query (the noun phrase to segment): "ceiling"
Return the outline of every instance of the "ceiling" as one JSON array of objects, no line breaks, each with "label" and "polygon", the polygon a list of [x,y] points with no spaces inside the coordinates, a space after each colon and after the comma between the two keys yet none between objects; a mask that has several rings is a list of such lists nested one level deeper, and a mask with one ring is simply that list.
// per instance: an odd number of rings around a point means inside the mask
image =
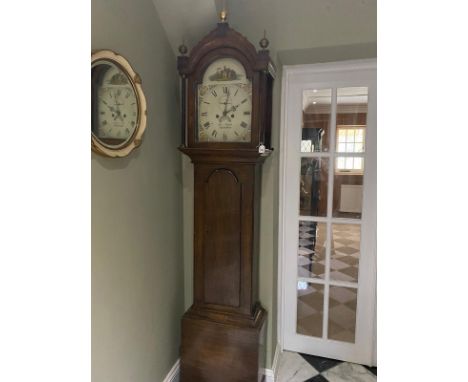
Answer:
[{"label": "ceiling", "polygon": [[306,53],[317,48],[366,44],[375,44],[377,26],[376,13],[377,7],[376,0],[153,0],[161,21],[173,50],[178,55],[178,47],[183,40],[190,49],[205,35],[214,28],[218,20],[218,14],[225,6],[228,12],[228,23],[244,35],[257,46],[265,29],[270,43],[270,48],[273,58],[281,60],[295,54],[299,57],[307,57]]}]

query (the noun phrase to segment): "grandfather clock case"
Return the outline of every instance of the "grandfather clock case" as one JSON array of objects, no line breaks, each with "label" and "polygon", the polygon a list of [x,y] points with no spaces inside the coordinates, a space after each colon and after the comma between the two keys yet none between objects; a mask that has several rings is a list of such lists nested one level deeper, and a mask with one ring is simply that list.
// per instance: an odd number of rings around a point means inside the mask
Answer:
[{"label": "grandfather clock case", "polygon": [[[194,289],[193,304],[182,318],[181,361],[181,382],[251,382],[261,380],[260,371],[264,366],[267,313],[259,301],[258,290],[259,266],[259,229],[261,186],[261,165],[271,152],[271,113],[272,89],[275,70],[267,50],[268,42],[264,37],[261,42],[262,49],[258,51],[247,39],[223,21],[185,56],[187,49],[182,45],[178,59],[178,70],[181,76],[182,106],[182,145],[178,148],[191,158],[194,168]],[[201,117],[212,112],[201,113],[200,87],[206,71],[214,61],[225,59],[241,64],[247,85],[233,84],[227,91],[222,87],[207,87],[206,91],[211,91],[212,102],[219,102],[213,112],[213,121],[202,124]],[[250,108],[243,105],[244,101],[235,102],[235,95],[237,88],[249,95]],[[220,67],[216,73],[230,79],[230,70]],[[216,124],[223,135],[214,139]],[[223,99],[218,93],[222,90],[229,94]],[[211,123],[212,129],[204,128]]]}]

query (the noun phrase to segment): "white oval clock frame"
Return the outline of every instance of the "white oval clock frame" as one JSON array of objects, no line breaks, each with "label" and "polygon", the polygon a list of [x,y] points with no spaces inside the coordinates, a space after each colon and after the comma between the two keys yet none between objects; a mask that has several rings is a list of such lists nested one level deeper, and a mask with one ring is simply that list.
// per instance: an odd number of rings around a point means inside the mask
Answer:
[{"label": "white oval clock frame", "polygon": [[140,77],[133,69],[129,62],[122,56],[111,50],[100,50],[92,52],[91,61],[91,66],[97,61],[109,61],[113,63],[123,70],[128,78],[135,93],[137,101],[138,113],[137,125],[131,137],[122,146],[118,146],[114,148],[104,144],[91,132],[91,146],[93,151],[101,155],[109,157],[123,157],[127,156],[136,148],[141,144],[143,135],[146,128],[147,118],[147,110],[146,99],[142,87],[142,82]]}]

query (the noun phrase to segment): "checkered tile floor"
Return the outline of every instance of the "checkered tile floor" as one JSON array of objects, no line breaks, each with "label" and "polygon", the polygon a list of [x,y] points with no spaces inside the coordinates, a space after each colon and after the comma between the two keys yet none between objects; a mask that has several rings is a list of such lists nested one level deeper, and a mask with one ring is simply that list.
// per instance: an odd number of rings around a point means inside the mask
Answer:
[{"label": "checkered tile floor", "polygon": [[[360,249],[360,225],[346,224],[333,224],[330,272],[330,279],[339,281],[358,282],[358,273]],[[298,251],[299,277],[324,278],[325,272],[326,225],[322,223],[309,222],[301,221],[299,227],[299,246]]]},{"label": "checkered tile floor", "polygon": [[377,381],[377,367],[371,367],[345,362],[314,356],[285,351],[281,354],[277,378],[277,382],[373,382]]},{"label": "checkered tile floor", "polygon": [[[330,279],[357,283],[358,275],[360,244],[360,226],[349,224],[333,224],[330,272]],[[329,295],[329,317],[327,338],[354,343],[355,337],[355,329],[357,294],[357,288],[340,287],[331,285]],[[325,271],[326,225],[321,223],[307,222],[300,222],[299,231],[299,247],[298,251],[299,259],[299,277],[316,278],[323,279]],[[298,294],[297,331],[302,334],[318,337],[322,337],[324,290],[323,285],[307,282],[298,282]]]}]

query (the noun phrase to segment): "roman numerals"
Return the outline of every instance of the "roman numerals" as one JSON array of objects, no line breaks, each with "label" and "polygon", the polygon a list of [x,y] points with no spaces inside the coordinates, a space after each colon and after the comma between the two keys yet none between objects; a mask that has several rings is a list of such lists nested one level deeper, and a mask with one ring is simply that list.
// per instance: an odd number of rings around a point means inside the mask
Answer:
[{"label": "roman numerals", "polygon": [[205,83],[198,86],[197,139],[201,142],[248,142],[251,138],[251,126],[252,104],[251,84],[247,83],[231,81],[227,82],[223,82],[210,80]]}]

